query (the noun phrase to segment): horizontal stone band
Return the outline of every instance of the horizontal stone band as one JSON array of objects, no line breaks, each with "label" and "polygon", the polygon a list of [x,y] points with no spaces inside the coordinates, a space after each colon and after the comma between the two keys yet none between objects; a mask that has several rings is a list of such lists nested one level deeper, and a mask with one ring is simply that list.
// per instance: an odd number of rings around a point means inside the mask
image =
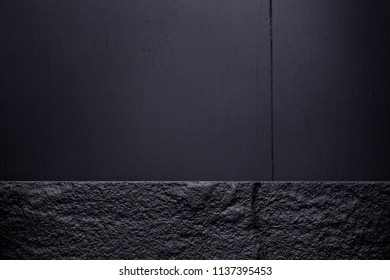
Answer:
[{"label": "horizontal stone band", "polygon": [[390,183],[385,182],[213,182],[0,182],[0,259],[390,259]]}]

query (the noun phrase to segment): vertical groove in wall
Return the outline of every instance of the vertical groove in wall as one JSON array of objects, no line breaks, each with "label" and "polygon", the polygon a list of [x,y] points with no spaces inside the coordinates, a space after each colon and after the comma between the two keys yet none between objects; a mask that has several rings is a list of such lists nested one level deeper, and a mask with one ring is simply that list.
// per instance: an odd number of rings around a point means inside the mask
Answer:
[{"label": "vertical groove in wall", "polygon": [[[2,162],[0,180],[7,180],[7,159],[6,152],[7,154],[6,142],[6,138],[5,117],[5,100],[4,93],[0,92],[0,115],[1,119],[0,124],[1,128],[0,143],[0,158]],[[4,84],[5,77],[0,77],[0,84]]]},{"label": "vertical groove in wall", "polygon": [[[4,108],[4,97],[3,90],[0,90],[0,132],[0,161],[1,159],[0,181],[5,179],[6,165],[5,150],[5,122],[4,117],[5,119]],[[3,70],[0,74],[0,84],[2,89],[4,85],[4,83],[5,77],[3,77],[4,73]],[[0,48],[0,54],[3,53],[3,43],[1,43]],[[2,31],[1,29],[0,32]]]},{"label": "vertical groove in wall", "polygon": [[[5,153],[6,149],[5,144],[5,137],[4,133],[5,131],[5,127],[4,122],[5,124],[4,117],[5,119],[4,112],[4,99],[2,91],[0,91],[0,119],[1,117],[0,124],[0,129],[1,133],[0,138],[0,158],[2,163],[1,166],[0,176],[0,180],[5,180],[6,168],[6,162]],[[4,79],[1,74],[0,80],[0,84],[3,84]]]},{"label": "vertical groove in wall", "polygon": [[272,180],[273,182],[275,178],[274,165],[274,121],[273,90],[273,20],[272,15],[273,17],[272,4],[272,0],[269,0],[269,25],[270,47],[270,96],[271,126],[271,168]]}]

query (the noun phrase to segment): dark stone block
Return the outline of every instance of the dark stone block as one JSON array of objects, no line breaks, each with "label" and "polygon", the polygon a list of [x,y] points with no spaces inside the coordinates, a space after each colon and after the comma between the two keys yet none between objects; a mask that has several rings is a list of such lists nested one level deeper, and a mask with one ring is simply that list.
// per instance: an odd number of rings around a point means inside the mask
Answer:
[{"label": "dark stone block", "polygon": [[311,182],[276,183],[262,183],[257,192],[256,205],[255,211],[257,216],[258,239],[261,244],[258,257],[268,259],[390,259],[390,183],[353,183],[331,182],[327,183]]},{"label": "dark stone block", "polygon": [[0,182],[0,258],[5,259],[259,259],[388,259],[390,255],[390,183],[260,183],[206,182]]}]

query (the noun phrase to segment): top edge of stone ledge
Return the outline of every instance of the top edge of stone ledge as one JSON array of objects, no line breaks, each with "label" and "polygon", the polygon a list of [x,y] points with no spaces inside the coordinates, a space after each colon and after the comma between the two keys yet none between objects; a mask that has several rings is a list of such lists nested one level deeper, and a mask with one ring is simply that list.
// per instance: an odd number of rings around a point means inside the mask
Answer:
[{"label": "top edge of stone ledge", "polygon": [[83,181],[75,180],[65,181],[67,180],[29,180],[23,181],[17,180],[16,181],[10,180],[0,180],[0,183],[268,183],[266,184],[273,183],[344,183],[348,184],[351,183],[359,183],[363,184],[372,183],[390,183],[390,181],[325,181],[327,180],[309,181],[300,180],[298,181],[226,181],[222,180],[210,181],[193,181],[189,180],[181,181],[162,181],[164,180],[158,181],[127,181],[121,180],[117,181],[113,180],[114,181],[107,180],[99,181],[101,180],[96,181],[90,180]]}]

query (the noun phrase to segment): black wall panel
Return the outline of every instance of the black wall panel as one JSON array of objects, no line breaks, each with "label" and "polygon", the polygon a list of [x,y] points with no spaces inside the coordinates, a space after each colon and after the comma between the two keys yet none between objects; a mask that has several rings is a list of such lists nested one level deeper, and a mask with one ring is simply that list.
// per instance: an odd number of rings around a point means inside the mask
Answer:
[{"label": "black wall panel", "polygon": [[220,180],[271,179],[270,68],[269,2],[256,0],[234,1],[184,0],[180,1],[134,0],[65,1],[61,0],[39,1],[6,0],[0,2],[1,116],[2,120],[1,179],[18,180]]},{"label": "black wall panel", "polygon": [[346,0],[338,1],[308,0],[273,0],[273,72],[275,180],[390,180],[390,27],[389,22],[390,1],[364,1]]},{"label": "black wall panel", "polygon": [[113,0],[80,1],[44,0],[2,0],[0,4],[0,180],[11,180],[389,180],[390,171],[390,35],[390,1],[348,0],[242,0],[180,0]]}]

